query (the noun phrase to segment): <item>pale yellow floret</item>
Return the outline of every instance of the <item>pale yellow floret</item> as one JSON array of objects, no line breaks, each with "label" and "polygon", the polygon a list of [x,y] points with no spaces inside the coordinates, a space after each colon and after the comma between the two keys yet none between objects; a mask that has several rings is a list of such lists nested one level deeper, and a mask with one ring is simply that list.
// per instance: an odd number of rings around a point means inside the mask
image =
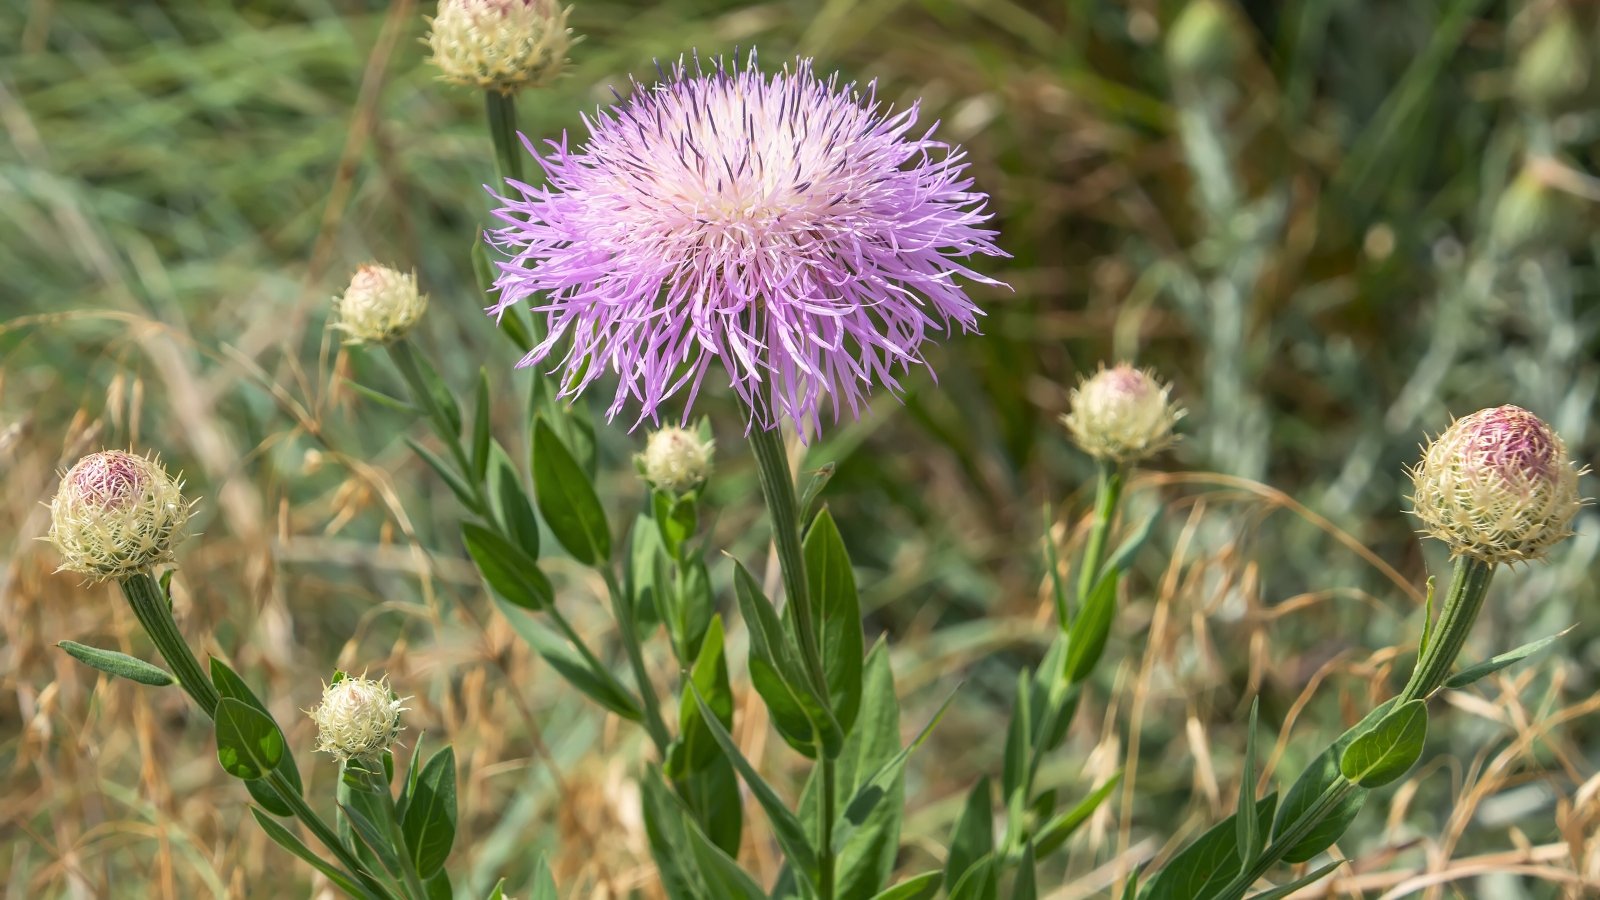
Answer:
[{"label": "pale yellow floret", "polygon": [[407,334],[417,323],[427,308],[428,298],[419,292],[415,275],[401,272],[374,263],[359,267],[344,295],[335,299],[335,320],[332,327],[347,334],[347,344],[387,344]]},{"label": "pale yellow floret", "polygon": [[715,442],[701,439],[696,433],[677,427],[667,427],[651,434],[644,452],[640,458],[640,468],[646,480],[659,489],[677,494],[693,489],[703,483],[710,475]]},{"label": "pale yellow floret", "polygon": [[63,557],[60,570],[84,574],[93,582],[122,578],[171,560],[174,546],[185,536],[192,509],[181,493],[182,481],[169,476],[157,460],[119,451],[106,451],[86,456],[65,473],[50,505],[52,524],[47,537]]},{"label": "pale yellow floret", "polygon": [[1573,534],[1572,523],[1583,502],[1578,491],[1579,476],[1584,472],[1572,462],[1562,437],[1533,414],[1512,405],[1480,411],[1456,421],[1425,449],[1421,461],[1408,471],[1413,480],[1412,511],[1423,524],[1422,532],[1447,543],[1453,556],[1471,556],[1492,564],[1529,561],[1543,558],[1552,546]]},{"label": "pale yellow floret", "polygon": [[1170,398],[1170,387],[1157,380],[1151,372],[1139,370],[1124,363],[1109,369],[1103,367],[1071,392],[1071,409],[1061,420],[1081,449],[1093,457],[1116,462],[1136,462],[1162,451],[1177,441],[1174,426],[1186,411]]},{"label": "pale yellow floret", "polygon": [[441,0],[436,16],[431,19],[428,43],[432,51],[431,62],[441,70],[443,80],[462,85],[507,93],[526,87],[541,87],[551,82],[563,71],[573,38],[567,23],[569,11],[552,0]]},{"label": "pale yellow floret", "polygon": [[374,681],[362,676],[346,676],[329,685],[325,685],[321,705],[307,712],[318,726],[317,750],[332,753],[342,761],[373,758],[394,744],[403,728],[400,721],[404,701],[391,691],[386,678]]}]

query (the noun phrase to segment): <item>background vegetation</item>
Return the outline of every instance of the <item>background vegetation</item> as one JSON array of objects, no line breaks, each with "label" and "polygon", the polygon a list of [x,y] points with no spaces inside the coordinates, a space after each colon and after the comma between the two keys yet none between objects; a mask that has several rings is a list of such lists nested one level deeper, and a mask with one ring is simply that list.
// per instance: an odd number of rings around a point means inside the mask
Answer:
[{"label": "background vegetation", "polygon": [[[1091,0],[575,0],[573,70],[556,88],[522,97],[523,130],[554,136],[658,59],[758,45],[769,64],[803,53],[925,111],[969,151],[1013,260],[987,268],[1013,288],[983,292],[985,335],[950,339],[901,404],[887,398],[807,451],[806,467],[838,463],[828,496],[860,571],[869,636],[888,635],[910,730],[960,681],[956,706],[912,765],[904,864],[927,869],[974,778],[997,770],[1015,669],[1039,656],[1051,608],[1042,590],[1041,535],[1077,542],[1093,471],[1055,422],[1074,380],[1104,360],[1130,356],[1174,379],[1191,412],[1183,445],[1133,482],[1130,514],[1167,507],[1121,609],[1101,678],[1044,778],[1079,792],[1124,768],[1123,788],[1075,842],[1051,885],[1056,898],[1098,895],[1133,866],[1172,850],[1232,808],[1249,697],[1261,692],[1263,739],[1297,733],[1265,754],[1272,775],[1289,776],[1385,683],[1403,678],[1421,621],[1420,589],[1444,564],[1404,515],[1404,463],[1454,415],[1513,401],[1552,421],[1581,461],[1596,459],[1600,345],[1595,225],[1600,117],[1595,7],[1555,0],[1256,0],[1174,33],[1182,2]],[[244,820],[244,792],[210,761],[211,735],[178,696],[101,679],[50,646],[67,638],[143,653],[133,619],[110,587],[81,588],[40,543],[56,469],[99,447],[157,448],[204,501],[175,586],[179,617],[191,639],[269,687],[297,747],[312,742],[308,708],[334,666],[388,674],[411,699],[410,739],[451,740],[461,761],[463,827],[453,868],[479,897],[500,872],[518,885],[544,850],[570,896],[650,895],[652,873],[630,777],[645,747],[567,689],[494,616],[455,538],[456,501],[400,440],[421,430],[342,388],[339,374],[388,379],[381,357],[347,356],[323,334],[329,296],[368,258],[416,269],[434,301],[422,339],[463,393],[481,365],[507,386],[524,380],[473,289],[468,250],[486,216],[493,161],[476,94],[436,84],[420,43],[428,5],[280,0],[107,3],[83,0],[0,0],[0,466],[7,487],[0,503],[0,880],[13,897],[304,896],[315,887]],[[1371,804],[1339,848],[1355,861],[1310,895],[1377,896],[1392,889],[1487,897],[1578,896],[1600,884],[1599,528],[1592,510],[1550,564],[1500,575],[1468,659],[1579,624],[1551,656],[1457,696],[1434,726],[1428,764]],[[749,559],[763,556],[762,510],[729,404],[705,400],[725,447],[712,491],[718,545]],[[640,502],[628,458],[644,440],[621,423],[600,430],[612,510]],[[603,587],[572,566],[560,602],[593,633],[604,628]],[[774,744],[756,703],[742,696],[739,739],[753,757]],[[756,816],[744,858],[776,871]]]}]

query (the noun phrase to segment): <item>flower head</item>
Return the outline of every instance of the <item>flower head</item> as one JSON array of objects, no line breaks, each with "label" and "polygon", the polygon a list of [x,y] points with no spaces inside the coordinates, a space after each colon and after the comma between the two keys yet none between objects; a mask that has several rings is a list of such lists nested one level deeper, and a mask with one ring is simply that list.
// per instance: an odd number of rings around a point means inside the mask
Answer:
[{"label": "flower head", "polygon": [[1423,531],[1449,545],[1453,555],[1473,556],[1489,563],[1509,563],[1539,559],[1556,543],[1573,534],[1571,524],[1582,503],[1576,486],[1581,472],[1570,460],[1565,443],[1557,433],[1535,415],[1519,407],[1508,405],[1477,412],[1457,420],[1426,448],[1420,462],[1410,470],[1413,481],[1413,512],[1423,523]]},{"label": "flower head", "polygon": [[675,494],[680,494],[699,486],[709,477],[712,465],[714,441],[703,440],[693,431],[676,427],[667,427],[651,433],[644,452],[638,459],[639,468],[645,479],[656,488]]},{"label": "flower head", "polygon": [[94,581],[119,579],[172,559],[172,549],[183,538],[192,509],[181,495],[182,481],[168,476],[157,459],[115,450],[86,455],[64,474],[51,506],[52,525],[47,538],[64,558],[60,570],[82,573]]},{"label": "flower head", "polygon": [[569,12],[553,0],[440,0],[437,15],[431,19],[428,42],[433,54],[430,61],[441,70],[444,81],[508,93],[524,87],[538,87],[550,83],[564,68],[573,38],[567,22]]},{"label": "flower head", "polygon": [[321,704],[308,713],[318,726],[317,750],[330,752],[343,761],[375,757],[394,743],[403,729],[400,720],[404,700],[395,696],[385,678],[375,681],[362,676],[346,675],[325,686]]},{"label": "flower head", "polygon": [[770,75],[758,71],[753,52],[747,65],[679,61],[653,88],[635,83],[632,96],[586,120],[590,138],[578,149],[553,140],[540,160],[549,181],[544,189],[511,182],[519,198],[501,198],[503,227],[488,238],[512,259],[499,265],[497,314],[527,299],[548,321],[548,335],[520,364],[536,365],[567,340],[562,395],[575,395],[607,371],[620,378],[607,414],[613,416],[632,400],[653,421],[665,400],[687,390],[686,412],[714,360],[723,367],[758,427],[772,428],[788,417],[804,437],[817,432],[825,397],[836,420],[842,403],[854,416],[874,383],[898,392],[898,375],[923,364],[922,345],[934,331],[975,328],[979,312],[958,279],[995,284],[964,263],[975,254],[1003,255],[984,228],[986,195],[974,190],[963,152],[917,127],[917,106],[895,112],[878,101],[873,89],[818,76],[806,59]]},{"label": "flower head", "polygon": [[343,296],[335,299],[336,322],[333,327],[346,333],[350,343],[387,344],[407,334],[417,323],[426,309],[428,300],[426,295],[419,293],[415,276],[375,264],[366,264],[357,270]]},{"label": "flower head", "polygon": [[1177,421],[1185,415],[1185,410],[1169,397],[1171,387],[1158,381],[1152,372],[1122,363],[1109,369],[1102,366],[1095,375],[1082,381],[1071,393],[1071,410],[1062,420],[1076,443],[1087,453],[1096,458],[1119,462],[1134,462],[1148,457],[1172,445],[1177,439],[1173,429]]}]

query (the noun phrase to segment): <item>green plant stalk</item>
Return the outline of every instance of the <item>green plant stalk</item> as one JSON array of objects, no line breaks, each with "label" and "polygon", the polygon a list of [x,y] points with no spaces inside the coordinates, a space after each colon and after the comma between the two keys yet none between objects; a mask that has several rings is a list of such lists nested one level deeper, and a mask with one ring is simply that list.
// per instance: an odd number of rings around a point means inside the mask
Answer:
[{"label": "green plant stalk", "polygon": [[519,152],[520,144],[517,135],[517,119],[515,95],[490,89],[485,91],[485,106],[489,131],[494,147],[497,173],[501,179],[512,179],[523,182],[522,157]]},{"label": "green plant stalk", "polygon": [[[1422,652],[1407,684],[1395,701],[1396,706],[1430,696],[1442,685],[1469,635],[1485,599],[1494,571],[1494,565],[1472,557],[1463,556],[1457,559],[1449,591],[1429,645]],[[1359,787],[1340,774],[1323,792],[1306,812],[1273,840],[1257,859],[1216,896],[1221,900],[1236,900],[1276,862]]]},{"label": "green plant stalk", "polygon": [[[172,669],[180,684],[208,717],[214,719],[220,696],[183,639],[171,614],[165,593],[158,582],[147,572],[140,572],[118,582],[135,615],[163,658]],[[275,770],[265,778],[268,783],[306,826],[345,866],[346,873],[380,898],[388,898],[389,892],[369,875],[336,834],[305,801],[281,773]]]},{"label": "green plant stalk", "polygon": [[473,476],[473,469],[460,440],[428,387],[415,351],[408,339],[402,338],[388,345],[387,349],[407,384],[413,401],[425,411],[435,433],[445,444],[465,481],[473,487],[474,493],[480,507],[484,507],[480,488]]},{"label": "green plant stalk", "polygon": [[428,900],[428,894],[417,871],[414,857],[408,850],[391,789],[387,781],[380,779],[376,772],[364,772],[363,777],[371,788],[382,797],[384,814],[388,828],[391,845],[400,854],[400,868],[407,892],[417,900]]},{"label": "green plant stalk", "polygon": [[[757,463],[758,476],[771,521],[773,538],[788,601],[793,604],[801,654],[818,695],[827,699],[829,693],[812,619],[812,610],[800,533],[799,513],[794,483],[779,428],[765,429],[757,423],[749,426],[748,439]],[[819,817],[819,893],[822,900],[832,900],[835,890],[834,877],[835,857],[832,838],[835,815],[835,761],[825,753],[818,753],[821,778],[821,813]]]},{"label": "green plant stalk", "polygon": [[622,641],[639,691],[644,712],[644,724],[652,739],[662,760],[666,759],[671,738],[662,716],[658,700],[646,666],[638,637],[631,603],[621,587],[609,563],[603,563],[598,567],[604,578],[614,616],[617,620]]},{"label": "green plant stalk", "polygon": [[1124,469],[1121,464],[1106,460],[1098,460],[1097,465],[1098,471],[1096,495],[1095,518],[1084,552],[1079,573],[1076,596],[1077,603],[1080,609],[1098,579],[1105,552],[1107,541],[1120,499],[1125,479]]}]

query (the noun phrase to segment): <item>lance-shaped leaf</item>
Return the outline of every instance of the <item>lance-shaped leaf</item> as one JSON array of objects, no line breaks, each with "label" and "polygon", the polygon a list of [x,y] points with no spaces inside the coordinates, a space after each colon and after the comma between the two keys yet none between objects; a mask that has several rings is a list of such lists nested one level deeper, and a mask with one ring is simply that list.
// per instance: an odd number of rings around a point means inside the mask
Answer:
[{"label": "lance-shaped leaf", "polygon": [[577,653],[566,640],[547,629],[526,612],[495,597],[497,606],[518,634],[568,682],[605,708],[631,721],[639,721],[643,718],[639,701],[607,670],[591,657]]},{"label": "lance-shaped leaf", "polygon": [[970,792],[952,837],[946,863],[944,883],[952,898],[970,872],[981,863],[991,860],[994,849],[991,790],[989,778],[985,776],[978,781]]},{"label": "lance-shaped leaf", "polygon": [[450,852],[456,831],[457,814],[454,753],[451,747],[447,746],[429,760],[415,783],[401,823],[409,857],[418,874],[425,879],[439,871]]},{"label": "lance-shaped leaf", "polygon": [[232,698],[223,698],[215,710],[215,728],[219,761],[225,771],[241,779],[258,779],[271,772],[284,756],[285,743],[282,733],[273,719],[256,708]]},{"label": "lance-shaped leaf", "polygon": [[1574,626],[1570,626],[1559,633],[1524,645],[1463,669],[1445,681],[1445,687],[1451,689],[1459,689],[1469,686],[1479,680],[1540,652],[1571,631]]},{"label": "lance-shaped leaf", "polygon": [[[829,708],[842,731],[849,734],[860,705],[864,640],[858,596],[851,566],[842,538],[830,512],[824,509],[814,521],[803,542],[803,552],[812,609],[813,631],[818,641],[824,676],[829,692]],[[794,603],[785,607],[785,616],[795,615]]]},{"label": "lance-shaped leaf", "polygon": [[719,758],[718,746],[708,727],[702,720],[701,706],[692,698],[690,684],[704,697],[724,728],[732,727],[733,701],[724,652],[724,633],[721,616],[714,616],[703,641],[699,657],[694,664],[680,700],[680,738],[669,753],[666,769],[668,776],[678,779],[703,769]]},{"label": "lance-shaped leaf", "polygon": [[1339,859],[1331,862],[1294,881],[1270,889],[1251,896],[1250,900],[1282,900],[1291,896],[1301,889],[1315,883],[1345,864],[1345,860]]},{"label": "lance-shaped leaf", "polygon": [[1391,783],[1404,775],[1415,763],[1423,751],[1427,733],[1428,719],[1425,701],[1417,698],[1396,708],[1382,719],[1375,728],[1357,737],[1344,751],[1340,759],[1340,769],[1345,778],[1365,788],[1375,788]]},{"label": "lance-shaped leaf", "polygon": [[537,611],[549,608],[554,599],[553,587],[540,570],[537,562],[518,547],[489,529],[472,522],[463,522],[461,526],[463,542],[484,580],[500,599],[523,609]]},{"label": "lance-shaped leaf", "polygon": [[936,895],[943,881],[943,870],[935,870],[913,876],[898,884],[888,888],[873,897],[872,900],[928,900]]},{"label": "lance-shaped leaf", "polygon": [[790,746],[813,760],[820,750],[830,757],[837,756],[843,743],[843,733],[823,699],[813,688],[777,614],[753,577],[743,565],[735,562],[735,587],[741,613],[750,634],[749,666],[752,684],[766,703],[776,729]]},{"label": "lance-shaped leaf", "polygon": [[[1392,699],[1377,707],[1315,758],[1295,781],[1279,806],[1272,833],[1276,838],[1307,812],[1328,787],[1341,777],[1340,760],[1345,749],[1358,737],[1377,725],[1394,705]],[[1357,790],[1351,793],[1323,818],[1320,823],[1286,851],[1282,859],[1292,863],[1305,862],[1323,851],[1339,837],[1359,813],[1365,802],[1367,791]]]},{"label": "lance-shaped leaf", "polygon": [[[1240,830],[1236,822],[1237,813],[1210,829],[1178,854],[1146,884],[1139,895],[1142,900],[1191,900],[1210,896],[1229,882],[1243,870],[1237,849]],[[1271,794],[1254,804],[1258,830],[1264,832],[1272,818],[1277,799],[1277,794]]]},{"label": "lance-shaped leaf", "polygon": [[[1242,769],[1237,810],[1252,809],[1255,800],[1256,738],[1259,703],[1258,696],[1252,702],[1246,748]],[[1238,825],[1237,848],[1242,863],[1248,865],[1254,861],[1263,848],[1265,840],[1265,831],[1258,827],[1258,819],[1253,816],[1234,816]]]},{"label": "lance-shaped leaf", "polygon": [[[242,678],[220,659],[211,656],[209,660],[211,679],[220,697],[234,699],[249,705],[270,718],[270,713],[265,705]],[[264,808],[276,815],[287,818],[294,815],[294,810],[278,792],[264,780],[246,780],[246,786],[253,799]],[[303,785],[292,754],[284,752],[275,769],[281,773],[297,796],[303,795]]]},{"label": "lance-shaped leaf", "polygon": [[175,683],[175,679],[167,672],[149,663],[120,652],[100,649],[72,641],[61,641],[56,645],[74,658],[91,667],[107,674],[124,678],[149,686],[166,686]]},{"label": "lance-shaped leaf", "polygon": [[1092,792],[1071,809],[1057,815],[1038,830],[1034,840],[1036,856],[1043,857],[1058,849],[1086,821],[1111,793],[1120,781],[1120,772]]},{"label": "lance-shaped leaf", "polygon": [[489,456],[487,479],[490,512],[504,536],[528,557],[536,559],[540,550],[539,525],[531,504],[509,455],[497,442],[492,442]]},{"label": "lance-shaped leaf", "polygon": [[318,856],[308,848],[291,832],[259,810],[252,808],[251,812],[258,824],[274,842],[315,868],[325,876],[338,888],[353,897],[370,897],[370,893],[354,881],[340,869]]},{"label": "lance-shaped leaf", "polygon": [[533,474],[538,508],[550,530],[573,558],[584,565],[596,566],[609,560],[611,543],[609,530],[603,510],[588,473],[579,465],[548,423],[541,418],[534,427]]},{"label": "lance-shaped leaf", "polygon": [[666,786],[658,770],[653,767],[647,769],[641,783],[641,805],[646,834],[664,891],[671,900],[699,900],[710,895],[697,865],[689,833],[692,826],[688,812]]}]

